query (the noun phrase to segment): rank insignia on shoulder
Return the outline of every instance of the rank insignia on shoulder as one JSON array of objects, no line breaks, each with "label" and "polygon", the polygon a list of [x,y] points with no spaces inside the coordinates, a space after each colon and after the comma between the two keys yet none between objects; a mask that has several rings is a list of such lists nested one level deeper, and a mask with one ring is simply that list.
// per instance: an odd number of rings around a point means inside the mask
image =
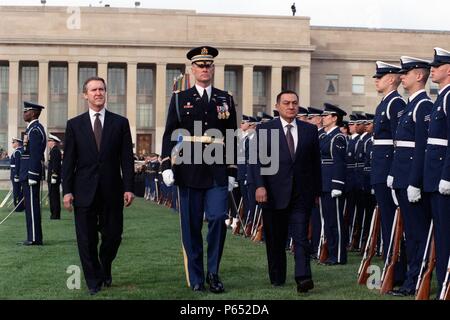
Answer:
[{"label": "rank insignia on shoulder", "polygon": [[173,91],[175,92],[173,93],[177,94],[181,92],[180,90]]}]

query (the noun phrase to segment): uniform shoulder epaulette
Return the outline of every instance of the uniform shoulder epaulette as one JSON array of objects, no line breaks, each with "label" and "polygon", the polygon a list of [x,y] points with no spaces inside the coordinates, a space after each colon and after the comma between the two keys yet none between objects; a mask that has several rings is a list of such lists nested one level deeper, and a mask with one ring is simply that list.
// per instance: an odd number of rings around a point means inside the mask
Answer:
[{"label": "uniform shoulder epaulette", "polygon": [[181,92],[181,90],[175,90],[177,91],[173,91],[173,93],[177,94]]},{"label": "uniform shoulder epaulette", "polygon": [[233,95],[231,91],[227,91],[227,92],[230,96],[234,96]]}]

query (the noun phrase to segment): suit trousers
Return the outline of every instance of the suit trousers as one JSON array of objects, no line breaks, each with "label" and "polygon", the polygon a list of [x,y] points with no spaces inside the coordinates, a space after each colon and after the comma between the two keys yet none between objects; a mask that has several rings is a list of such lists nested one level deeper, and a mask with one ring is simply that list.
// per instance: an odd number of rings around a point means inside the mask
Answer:
[{"label": "suit trousers", "polygon": [[[117,254],[121,242],[123,229],[123,203],[114,203],[109,199],[104,199],[98,189],[93,202],[90,207],[75,207],[75,224],[79,254],[86,282],[90,289],[100,285],[104,279],[111,279],[111,271],[112,263]],[[101,235],[101,244],[98,252],[99,232]]]},{"label": "suit trousers", "polygon": [[280,210],[263,208],[263,225],[268,263],[269,277],[271,284],[280,285],[284,284],[286,280],[286,252],[285,248],[289,229],[294,243],[295,277],[296,281],[307,279],[311,279],[312,276],[310,264],[310,257],[312,250],[310,242],[308,240],[308,234],[309,222],[312,208],[304,207],[299,195],[293,195],[288,207]]},{"label": "suit trousers", "polygon": [[13,190],[14,207],[17,207],[15,211],[18,212],[24,211],[25,208],[23,199],[22,203],[18,206],[17,206],[20,201],[21,201],[23,197],[22,184],[19,182],[12,182]]}]

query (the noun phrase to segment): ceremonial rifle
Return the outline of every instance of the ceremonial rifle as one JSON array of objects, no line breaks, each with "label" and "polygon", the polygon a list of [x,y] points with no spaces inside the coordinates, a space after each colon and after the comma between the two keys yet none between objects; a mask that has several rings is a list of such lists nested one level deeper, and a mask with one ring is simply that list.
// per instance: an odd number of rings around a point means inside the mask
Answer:
[{"label": "ceremonial rifle", "polygon": [[415,300],[429,300],[431,284],[431,279],[432,273],[435,267],[436,261],[435,243],[433,233],[433,220],[431,222],[427,239],[427,242],[423,257],[422,263],[416,287],[416,293]]},{"label": "ceremonial rifle", "polygon": [[445,279],[443,283],[442,288],[440,295],[440,300],[450,300],[450,282],[449,284],[450,278],[450,256],[449,259]]},{"label": "ceremonial rifle", "polygon": [[370,229],[362,260],[358,272],[358,284],[367,284],[368,275],[367,270],[371,263],[371,260],[375,254],[377,245],[378,237],[380,229],[380,217],[379,206],[375,206],[374,213],[371,222]]}]

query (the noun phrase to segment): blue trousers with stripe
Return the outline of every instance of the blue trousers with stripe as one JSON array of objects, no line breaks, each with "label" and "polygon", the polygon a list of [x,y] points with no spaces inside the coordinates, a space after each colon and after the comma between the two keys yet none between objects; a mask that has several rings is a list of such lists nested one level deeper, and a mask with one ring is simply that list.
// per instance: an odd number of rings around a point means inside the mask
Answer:
[{"label": "blue trousers with stripe", "polygon": [[27,232],[27,240],[34,242],[42,243],[43,238],[42,233],[41,221],[40,200],[40,185],[39,181],[36,185],[29,185],[27,181],[23,181],[22,185],[24,196],[26,218]]},{"label": "blue trousers with stripe", "polygon": [[183,250],[185,257],[185,269],[188,286],[193,287],[197,284],[203,284],[205,280],[203,261],[203,246],[202,229],[204,213],[208,222],[207,245],[207,272],[213,274],[218,274],[226,233],[225,219],[227,218],[228,208],[228,190],[227,186],[216,186],[206,189],[200,189],[185,187],[178,187],[180,207],[180,213],[182,240]]}]

